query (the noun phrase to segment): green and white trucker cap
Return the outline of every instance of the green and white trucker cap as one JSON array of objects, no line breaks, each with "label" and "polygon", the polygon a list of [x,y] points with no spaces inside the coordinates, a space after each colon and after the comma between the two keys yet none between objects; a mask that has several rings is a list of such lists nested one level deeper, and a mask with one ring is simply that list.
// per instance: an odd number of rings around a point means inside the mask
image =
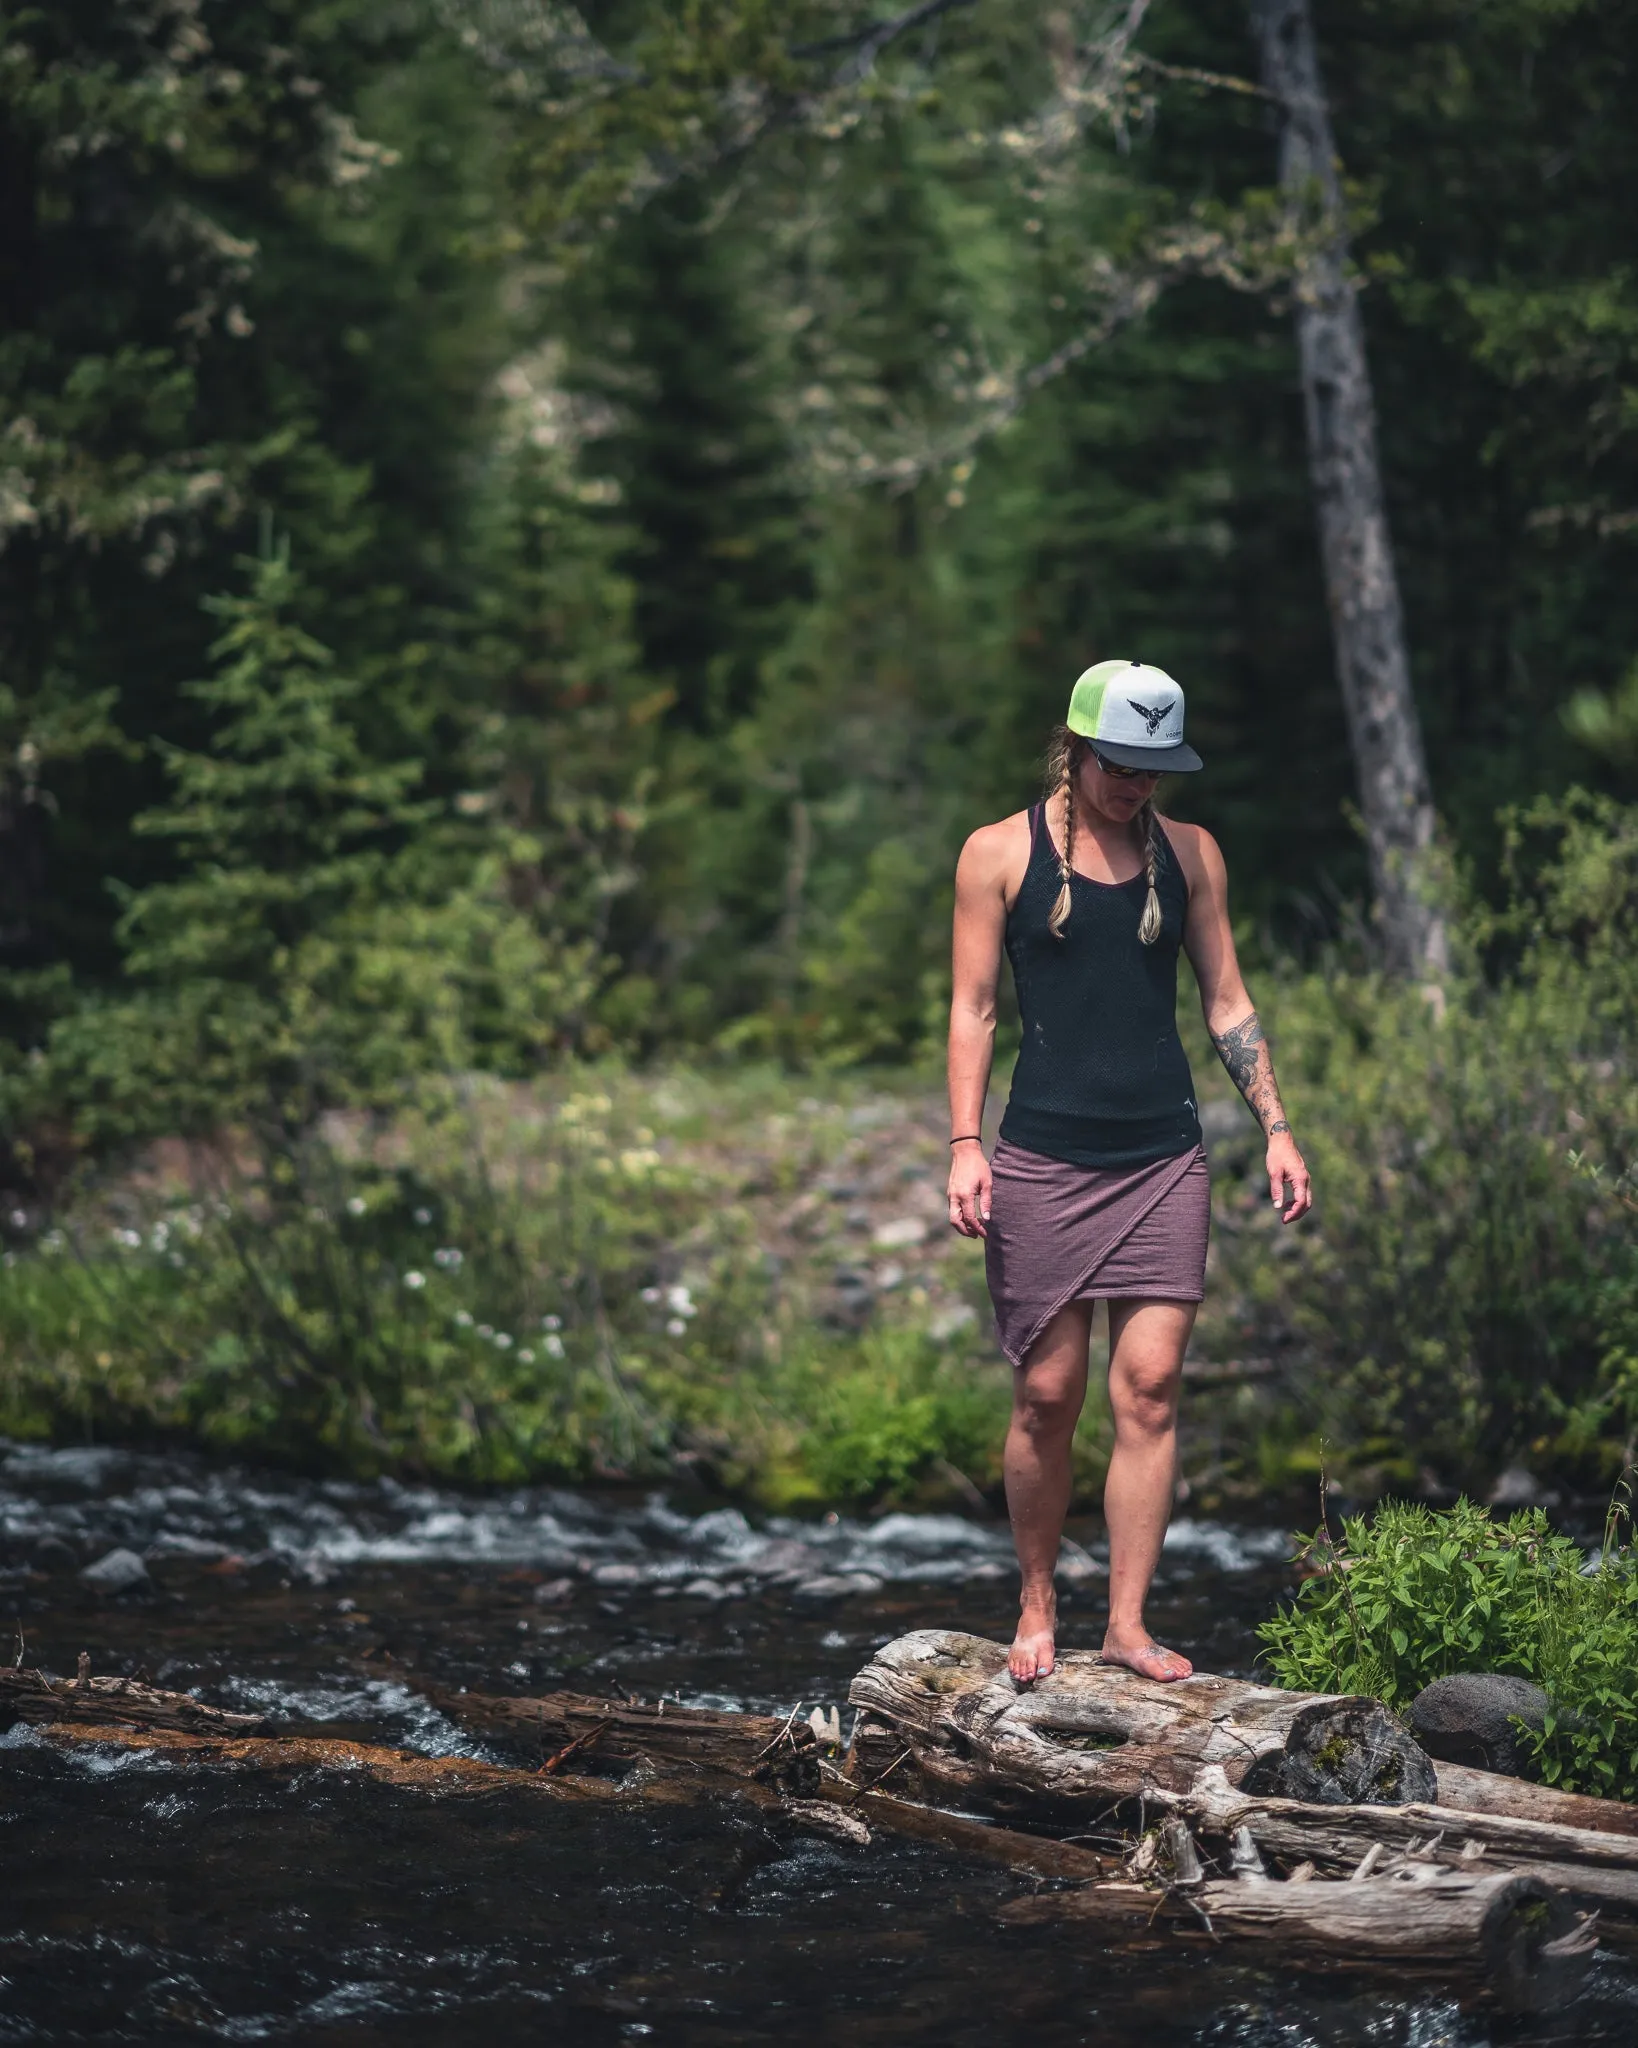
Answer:
[{"label": "green and white trucker cap", "polygon": [[1160,772],[1193,772],[1204,765],[1196,752],[1184,742],[1184,692],[1165,671],[1136,661],[1106,660],[1084,671],[1075,684],[1066,720],[1070,730],[1092,741],[1097,752],[1117,765]]}]

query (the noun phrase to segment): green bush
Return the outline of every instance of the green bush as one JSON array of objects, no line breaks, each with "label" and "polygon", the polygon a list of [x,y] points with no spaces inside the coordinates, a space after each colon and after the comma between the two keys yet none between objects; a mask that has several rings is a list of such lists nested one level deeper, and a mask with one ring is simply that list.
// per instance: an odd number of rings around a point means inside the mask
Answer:
[{"label": "green bush", "polygon": [[1431,1681],[1458,1672],[1505,1672],[1528,1678],[1549,1693],[1554,1707],[1541,1734],[1526,1732],[1540,1778],[1552,1785],[1624,1799],[1638,1798],[1638,1703],[1632,1681],[1638,1666],[1638,1560],[1631,1547],[1617,1544],[1615,1514],[1596,1562],[1590,1569],[1579,1544],[1550,1528],[1541,1510],[1521,1511],[1502,1523],[1465,1499],[1448,1511],[1387,1502],[1370,1518],[1348,1519],[1340,1545],[1321,1532],[1308,1542],[1303,1557],[1313,1569],[1291,1605],[1260,1627],[1267,1660],[1280,1685],[1299,1690],[1371,1693],[1400,1709]]},{"label": "green bush", "polygon": [[1292,1343],[1287,1398],[1306,1428],[1346,1442],[1395,1444],[1411,1462],[1484,1478],[1518,1454],[1596,1458],[1607,1483],[1638,1415],[1621,1360],[1638,1352],[1638,1270],[1626,1173],[1638,1156],[1638,809],[1579,794],[1509,819],[1510,896],[1500,912],[1471,904],[1457,924],[1457,969],[1438,993],[1339,966],[1273,984],[1264,1002],[1295,1127],[1315,1176],[1316,1210],[1299,1230],[1281,1233],[1250,1170],[1241,1201],[1222,1172],[1216,1219],[1228,1321]]}]

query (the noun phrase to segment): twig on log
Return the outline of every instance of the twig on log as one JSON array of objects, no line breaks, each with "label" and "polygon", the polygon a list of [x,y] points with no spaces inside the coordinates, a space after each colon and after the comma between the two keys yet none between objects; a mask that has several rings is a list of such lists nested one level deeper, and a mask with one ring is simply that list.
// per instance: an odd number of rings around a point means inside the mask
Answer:
[{"label": "twig on log", "polygon": [[557,1773],[575,1756],[588,1750],[599,1741],[612,1725],[611,1721],[605,1720],[573,1739],[544,1761],[539,1767],[540,1774],[549,1775]]}]

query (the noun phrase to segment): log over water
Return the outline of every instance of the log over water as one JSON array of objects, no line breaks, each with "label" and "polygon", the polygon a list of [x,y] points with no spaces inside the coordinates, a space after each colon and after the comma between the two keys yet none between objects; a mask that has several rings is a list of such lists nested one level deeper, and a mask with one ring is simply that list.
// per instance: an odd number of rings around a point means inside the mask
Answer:
[{"label": "log over water", "polygon": [[1226,1937],[1276,1943],[1282,1958],[1306,1966],[1378,1968],[1386,1962],[1405,1972],[1478,1973],[1510,2009],[1544,2010],[1572,1996],[1587,1973],[1597,1945],[1596,1926],[1538,1878],[1523,1874],[1471,1875],[1412,1866],[1401,1876],[1350,1881],[1270,1882],[1214,1881],[1161,1899],[1139,1883],[1102,1884],[1013,1902],[1002,1908],[1002,1918],[1015,1925],[1076,1925],[1116,1939],[1163,1927],[1169,1940],[1214,1941]]},{"label": "log over water", "polygon": [[912,1748],[920,1773],[952,1793],[1009,1801],[1023,1811],[1047,1802],[1062,1812],[1095,1813],[1154,1794],[1188,1795],[1208,1769],[1237,1789],[1324,1804],[1397,1804],[1436,1799],[1437,1781],[1431,1761],[1386,1708],[1371,1698],[1298,1694],[1207,1674],[1163,1685],[1087,1653],[1064,1652],[1053,1675],[1023,1690],[1009,1677],[1003,1646],[953,1631],[928,1630],[886,1644],[853,1683],[849,1698],[889,1735],[866,1729],[863,1744],[885,1751],[894,1738]]},{"label": "log over water", "polygon": [[[94,1743],[168,1754],[180,1762],[226,1769],[347,1770],[437,1800],[514,1796],[545,1806],[724,1804],[752,1809],[774,1856],[782,1834],[817,1833],[865,1848],[879,1828],[1079,1889],[1012,1903],[1003,1916],[1019,1925],[1077,1922],[1123,1944],[1193,1939],[1271,1941],[1302,1967],[1394,1966],[1481,1978],[1510,2006],[1539,2009],[1574,1993],[1608,1924],[1623,1945],[1638,1945],[1638,1847],[1629,1808],[1518,1786],[1520,1813],[1501,1812],[1509,1782],[1471,1771],[1432,1775],[1426,1759],[1374,1702],[1280,1693],[1205,1674],[1166,1688],[1088,1657],[1067,1656],[1055,1677],[1023,1691],[1005,1676],[1002,1646],[948,1632],[923,1632],[886,1646],[854,1683],[854,1699],[867,1709],[845,1759],[822,1719],[729,1714],[563,1693],[530,1700],[441,1691],[430,1696],[457,1722],[525,1748],[528,1768],[412,1753],[309,1734],[256,1735],[256,1719],[120,1680],[54,1680],[37,1673],[0,1674],[0,1718],[30,1718],[60,1748]],[[904,1797],[906,1781],[956,1790],[964,1804],[998,1806],[1058,1830],[1093,1811],[1136,1825],[1110,1856],[1046,1833],[991,1824]],[[1436,1796],[1473,1796],[1482,1809],[1382,1796],[1431,1783]],[[1259,1786],[1317,1783],[1328,1799],[1293,1799]],[[1611,1826],[1567,1826],[1537,1816],[1544,1806]],[[1376,1802],[1331,1803],[1352,1785],[1376,1792]],[[1575,1897],[1604,1911],[1577,1914]]]},{"label": "log over water", "polygon": [[571,1747],[595,1768],[647,1759],[681,1761],[742,1775],[808,1797],[819,1791],[818,1738],[802,1719],[687,1709],[662,1702],[651,1705],[563,1692],[530,1699],[450,1691],[421,1686],[426,1697],[457,1725],[516,1747],[543,1761]]},{"label": "log over water", "polygon": [[88,1657],[81,1653],[79,1675],[73,1680],[53,1678],[38,1670],[0,1669],[0,1725],[18,1719],[34,1722],[114,1722],[187,1732],[253,1735],[267,1726],[263,1717],[210,1707],[188,1694],[162,1691],[130,1678],[90,1675]]}]

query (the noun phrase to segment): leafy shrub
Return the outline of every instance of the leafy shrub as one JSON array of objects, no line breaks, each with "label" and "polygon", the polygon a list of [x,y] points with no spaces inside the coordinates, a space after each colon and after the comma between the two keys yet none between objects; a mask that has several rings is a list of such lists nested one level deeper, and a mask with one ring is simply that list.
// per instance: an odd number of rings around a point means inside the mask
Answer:
[{"label": "leafy shrub", "polygon": [[1521,1451],[1586,1455],[1602,1437],[1604,1476],[1613,1476],[1638,1408],[1625,1415],[1621,1358],[1638,1350],[1638,1273],[1624,1173],[1638,1157],[1638,809],[1575,793],[1508,821],[1511,894],[1500,912],[1470,905],[1456,931],[1458,966],[1440,997],[1341,966],[1276,984],[1265,1004],[1296,1129],[1315,1176],[1316,1210],[1299,1231],[1279,1233],[1262,1198],[1237,1204],[1227,1182],[1218,1190],[1219,1252],[1241,1326],[1259,1325],[1272,1342],[1293,1337],[1306,1370],[1288,1380],[1288,1398],[1310,1427],[1348,1442],[1382,1439],[1449,1471],[1485,1474]]},{"label": "leafy shrub", "polygon": [[975,1377],[969,1365],[955,1364],[920,1332],[900,1329],[877,1332],[851,1358],[817,1355],[806,1363],[795,1392],[804,1411],[803,1466],[822,1498],[861,1501],[902,1492],[930,1466],[942,1462],[987,1476],[996,1463],[1005,1412],[992,1387]]},{"label": "leafy shrub", "polygon": [[1340,1545],[1317,1533],[1303,1553],[1316,1573],[1304,1581],[1293,1603],[1258,1631],[1277,1682],[1292,1689],[1373,1694],[1402,1708],[1428,1683],[1453,1673],[1491,1671],[1523,1675],[1546,1690],[1555,1705],[1541,1734],[1527,1734],[1540,1775],[1547,1783],[1618,1798],[1638,1798],[1638,1704],[1632,1678],[1638,1667],[1638,1556],[1615,1541],[1616,1516],[1595,1564],[1590,1567],[1578,1543],[1550,1528],[1541,1510],[1523,1511],[1498,1524],[1486,1510],[1464,1500],[1448,1511],[1386,1502],[1371,1519],[1349,1518]]}]

